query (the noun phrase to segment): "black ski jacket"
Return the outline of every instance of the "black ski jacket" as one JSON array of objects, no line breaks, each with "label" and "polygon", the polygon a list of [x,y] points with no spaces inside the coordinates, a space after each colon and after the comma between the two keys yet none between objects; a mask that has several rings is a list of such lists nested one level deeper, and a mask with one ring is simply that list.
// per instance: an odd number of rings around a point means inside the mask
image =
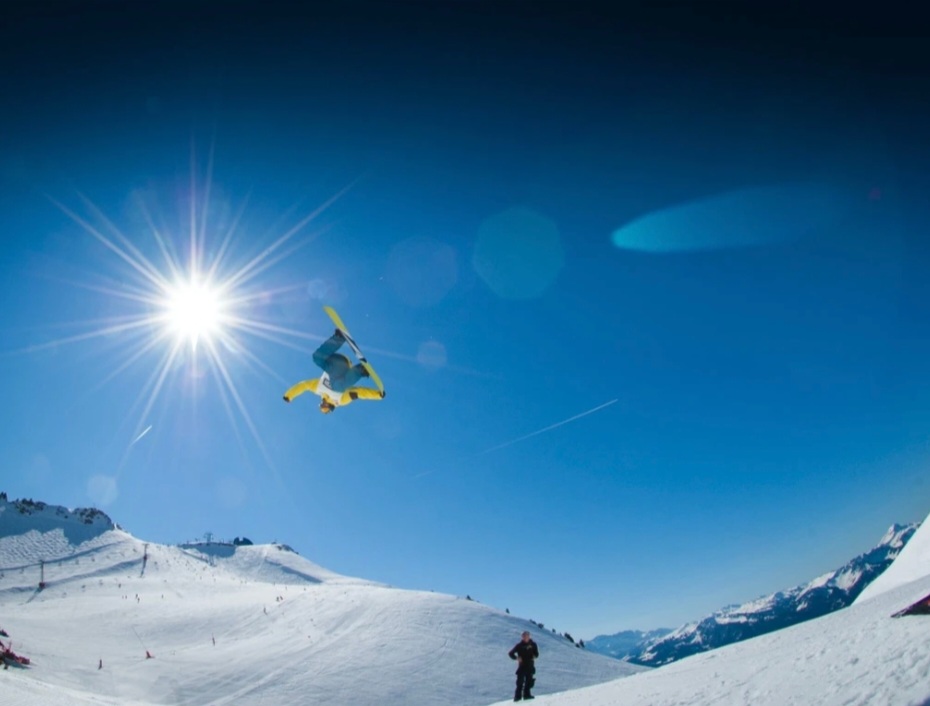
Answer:
[{"label": "black ski jacket", "polygon": [[527,642],[520,641],[510,650],[508,654],[511,659],[520,659],[521,666],[529,666],[533,665],[534,659],[539,657],[538,645],[531,639]]}]

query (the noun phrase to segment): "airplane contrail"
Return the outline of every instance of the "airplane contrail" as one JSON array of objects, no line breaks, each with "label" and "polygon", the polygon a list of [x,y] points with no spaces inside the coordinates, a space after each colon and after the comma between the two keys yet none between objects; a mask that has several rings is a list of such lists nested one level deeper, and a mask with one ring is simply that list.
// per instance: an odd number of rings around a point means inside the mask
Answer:
[{"label": "airplane contrail", "polygon": [[143,437],[152,429],[152,425],[150,425],[140,433],[130,444],[130,446],[134,445],[137,442]]},{"label": "airplane contrail", "polygon": [[477,455],[482,455],[515,444],[519,442],[554,429],[563,425],[594,413],[611,405],[619,400],[615,398],[596,407],[541,429],[512,440],[497,445],[481,452]]}]

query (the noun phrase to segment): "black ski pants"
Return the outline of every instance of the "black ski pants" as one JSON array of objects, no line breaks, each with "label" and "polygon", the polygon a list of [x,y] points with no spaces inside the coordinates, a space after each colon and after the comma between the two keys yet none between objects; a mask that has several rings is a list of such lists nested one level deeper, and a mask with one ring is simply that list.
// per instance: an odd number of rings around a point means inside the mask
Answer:
[{"label": "black ski pants", "polygon": [[515,698],[525,698],[530,696],[531,690],[535,683],[534,674],[535,676],[535,666],[532,664],[525,665],[521,664],[516,671],[516,683]]}]

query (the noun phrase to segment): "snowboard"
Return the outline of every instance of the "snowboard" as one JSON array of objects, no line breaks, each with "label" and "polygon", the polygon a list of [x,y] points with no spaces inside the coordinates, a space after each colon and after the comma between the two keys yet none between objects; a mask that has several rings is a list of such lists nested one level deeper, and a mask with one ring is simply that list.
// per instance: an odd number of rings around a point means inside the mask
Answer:
[{"label": "snowboard", "polygon": [[324,310],[332,320],[335,325],[341,332],[346,340],[346,342],[352,350],[359,361],[365,368],[369,374],[370,378],[380,392],[382,398],[385,397],[385,391],[383,383],[380,377],[368,361],[362,352],[340,317],[332,307],[328,306],[323,306]]}]

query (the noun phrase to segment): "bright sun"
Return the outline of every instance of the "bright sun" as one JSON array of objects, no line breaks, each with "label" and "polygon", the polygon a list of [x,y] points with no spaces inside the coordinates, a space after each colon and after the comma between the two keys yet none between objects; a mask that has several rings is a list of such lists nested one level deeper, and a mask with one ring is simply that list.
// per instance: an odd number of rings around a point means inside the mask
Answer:
[{"label": "bright sun", "polygon": [[219,288],[208,283],[199,282],[195,277],[188,281],[176,282],[173,287],[166,292],[163,304],[163,319],[166,326],[178,341],[190,342],[194,349],[201,338],[209,339],[222,333],[227,313],[227,308]]},{"label": "bright sun", "polygon": [[[120,334],[126,337],[125,358],[109,373],[104,383],[142,360],[149,366],[149,378],[139,390],[137,404],[142,403],[137,432],[146,424],[158,396],[182,374],[191,373],[188,382],[200,380],[209,371],[217,385],[222,402],[237,437],[240,429],[234,414],[237,409],[270,466],[271,461],[237,385],[230,361],[238,368],[260,369],[277,376],[249,344],[256,339],[303,350],[293,339],[319,340],[312,334],[255,316],[255,312],[277,295],[305,289],[304,282],[272,290],[257,277],[314,238],[311,233],[294,243],[293,238],[349,188],[344,188],[263,247],[259,253],[236,268],[229,267],[244,206],[231,221],[217,247],[207,247],[209,193],[209,178],[204,196],[200,197],[192,174],[190,192],[190,232],[174,235],[160,224],[165,219],[153,216],[144,200],[139,208],[162,259],[149,259],[142,245],[119,230],[97,206],[82,196],[81,200],[95,219],[88,219],[52,198],[52,202],[127,266],[119,287],[94,281],[83,286],[131,306],[110,317],[81,322],[87,330],[28,348],[34,350]],[[153,364],[149,354],[161,349],[160,361]]]}]

